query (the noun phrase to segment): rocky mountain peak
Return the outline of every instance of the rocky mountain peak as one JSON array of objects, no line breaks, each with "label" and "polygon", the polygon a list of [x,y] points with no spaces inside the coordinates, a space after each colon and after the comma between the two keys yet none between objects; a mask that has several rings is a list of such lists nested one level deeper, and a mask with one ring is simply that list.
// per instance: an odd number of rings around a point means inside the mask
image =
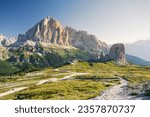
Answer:
[{"label": "rocky mountain peak", "polygon": [[64,28],[60,22],[58,20],[48,16],[40,21],[31,28],[24,34],[19,34],[17,39],[15,38],[10,39],[3,41],[3,45],[9,49],[24,47],[29,46],[35,49],[36,50],[38,50],[37,46],[40,45],[41,45],[46,48],[54,45],[58,46],[63,45],[60,47],[66,47],[66,46],[70,47],[71,46],[76,48],[82,51],[90,53],[93,57],[93,59],[97,59],[101,58],[101,55],[108,55],[109,48],[107,44],[106,43],[101,41],[94,35],[87,33],[89,32],[79,30],[78,32],[77,30],[67,26]]},{"label": "rocky mountain peak", "polygon": [[10,45],[14,47],[23,46],[28,42],[31,43],[36,43],[34,44],[28,44],[31,45],[35,45],[42,42],[42,43],[46,43],[43,45],[48,45],[53,44],[67,46],[72,46],[84,51],[88,51],[93,54],[97,56],[98,56],[102,53],[106,54],[107,53],[108,53],[109,48],[106,43],[99,40],[96,36],[89,34],[85,31],[77,31],[77,30],[67,26],[64,28],[58,20],[48,16],[36,24],[31,28],[24,34],[20,34],[18,35],[18,39],[14,44]]},{"label": "rocky mountain peak", "polygon": [[32,40],[38,42],[42,42],[56,44],[62,45],[69,46],[69,42],[68,40],[69,34],[68,36],[68,31],[65,30],[59,21],[53,18],[48,16],[47,18],[46,16],[46,18],[42,20],[33,27],[26,32],[26,35],[23,35],[19,38],[23,39],[21,38],[25,39],[26,37],[28,40]]},{"label": "rocky mountain peak", "polygon": [[1,43],[4,47],[8,47],[9,46],[17,41],[17,38],[15,37],[11,37],[13,38],[7,38],[3,39],[3,41]]},{"label": "rocky mountain peak", "polygon": [[3,41],[7,38],[2,34],[0,34],[0,46],[3,46],[2,42],[3,44]]},{"label": "rocky mountain peak", "polygon": [[4,40],[6,37],[2,34],[0,34],[0,41]]}]

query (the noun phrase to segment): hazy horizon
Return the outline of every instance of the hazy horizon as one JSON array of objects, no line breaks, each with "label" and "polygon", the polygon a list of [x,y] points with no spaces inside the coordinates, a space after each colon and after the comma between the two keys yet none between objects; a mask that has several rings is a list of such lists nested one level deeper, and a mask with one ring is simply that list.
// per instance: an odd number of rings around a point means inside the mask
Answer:
[{"label": "hazy horizon", "polygon": [[68,25],[78,30],[82,30],[86,31],[90,34],[96,35],[99,39],[109,44],[118,43],[132,43],[139,40],[145,40],[150,39],[150,6],[149,8],[150,1],[144,0],[124,0],[126,1],[114,0],[76,0],[73,1],[69,0],[20,0],[15,0],[11,1],[7,0],[0,0],[0,12],[1,16],[0,23],[0,32],[8,37],[16,36],[20,33],[24,33],[42,19],[46,17],[46,16],[50,16],[55,18],[59,20],[62,24],[64,26]]}]

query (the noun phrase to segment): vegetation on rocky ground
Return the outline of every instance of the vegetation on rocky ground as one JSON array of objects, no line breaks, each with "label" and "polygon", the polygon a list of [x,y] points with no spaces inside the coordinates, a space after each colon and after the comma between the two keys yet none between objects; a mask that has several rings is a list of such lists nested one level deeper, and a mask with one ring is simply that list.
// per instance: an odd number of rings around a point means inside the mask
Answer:
[{"label": "vegetation on rocky ground", "polygon": [[[28,83],[22,86],[28,86],[32,82],[38,82],[38,81],[43,79],[58,78],[63,78],[63,77],[73,73],[89,73],[87,74],[78,76],[74,76],[75,80],[66,80],[50,83],[43,84],[39,86],[37,86],[33,84],[31,84],[29,88],[20,92],[3,97],[0,98],[1,99],[89,99],[97,96],[102,91],[111,86],[115,85],[119,83],[118,77],[121,77],[129,81],[130,86],[136,85],[150,81],[150,67],[148,67],[133,65],[119,66],[117,65],[113,62],[102,63],[90,62],[73,62],[75,63],[65,65],[57,68],[46,68],[42,70],[29,73],[26,74],[21,76],[20,75],[16,76],[11,76],[7,77],[1,76],[1,80],[7,84],[8,83],[15,82],[19,84],[31,81],[28,85]],[[133,92],[132,95],[137,95],[137,92]],[[149,93],[147,89],[147,91],[147,96]],[[5,89],[4,87],[3,90]]]}]

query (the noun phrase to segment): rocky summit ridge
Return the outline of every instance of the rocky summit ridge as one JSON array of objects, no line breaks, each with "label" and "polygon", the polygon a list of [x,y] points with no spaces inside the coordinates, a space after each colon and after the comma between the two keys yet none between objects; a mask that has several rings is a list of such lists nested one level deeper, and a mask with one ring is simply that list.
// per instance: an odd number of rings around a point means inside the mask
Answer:
[{"label": "rocky summit ridge", "polygon": [[89,34],[85,31],[78,31],[72,28],[67,26],[64,28],[60,22],[60,21],[49,16],[48,16],[36,24],[31,28],[24,34],[19,34],[16,42],[12,44],[11,42],[11,46],[18,46],[23,45],[28,41],[29,43],[29,41],[33,43],[38,43],[40,42],[48,44],[54,44],[66,46],[72,46],[85,51],[89,51],[93,53],[100,53],[102,52],[107,53],[109,49],[106,43],[99,40],[96,36]]},{"label": "rocky summit ridge", "polygon": [[107,44],[104,42],[103,42],[94,35],[90,34],[89,34],[85,31],[77,31],[77,30],[72,28],[72,27],[67,26],[64,28],[68,31],[69,35],[69,39],[71,42],[72,46],[73,46],[80,49],[85,51],[89,51],[93,53],[106,53],[104,54],[108,53],[109,48]]},{"label": "rocky summit ridge", "polygon": [[[11,59],[9,59],[10,61],[15,60],[14,62],[22,60],[29,61],[30,61],[30,56],[37,53],[45,59],[45,56],[49,55],[54,57],[53,58],[53,59],[58,56],[60,56],[60,51],[62,51],[61,48],[57,49],[59,48],[52,49],[52,46],[58,47],[61,46],[65,47],[62,53],[65,53],[62,55],[67,57],[67,61],[73,59],[77,57],[81,59],[87,60],[91,59],[94,60],[98,59],[102,59],[105,61],[109,60],[113,60],[121,62],[125,62],[125,50],[124,45],[120,44],[116,45],[113,45],[110,49],[109,46],[105,43],[98,39],[95,35],[89,34],[85,31],[78,31],[69,26],[63,27],[61,23],[58,20],[48,16],[36,24],[31,28],[24,34],[19,34],[17,38],[11,38],[9,39],[2,35],[0,35],[0,42],[1,46],[2,46],[8,50]],[[78,52],[75,52],[75,50],[66,50],[66,47],[70,47],[79,50]],[[57,52],[53,56],[55,50],[57,50]],[[20,58],[22,57],[27,57],[24,59]],[[16,55],[12,54],[14,53],[18,53]],[[61,60],[63,58],[58,58]],[[63,59],[65,60],[65,57]],[[49,49],[44,49],[47,48]]]},{"label": "rocky summit ridge", "polygon": [[32,43],[39,43],[41,42],[49,44],[56,44],[66,46],[70,46],[70,43],[68,39],[69,36],[68,33],[63,27],[59,21],[53,18],[48,16],[49,17],[47,17],[36,24],[31,28],[24,34],[19,34],[18,37],[17,41],[13,44],[10,46],[18,46],[23,45],[28,42],[30,41]]},{"label": "rocky summit ridge", "polygon": [[39,42],[40,40],[40,42],[51,43],[63,45],[69,46],[70,44],[68,38],[68,31],[65,30],[59,21],[51,17],[46,17],[46,18],[42,20],[33,27],[26,32],[26,37],[27,39],[31,39],[31,40]]}]

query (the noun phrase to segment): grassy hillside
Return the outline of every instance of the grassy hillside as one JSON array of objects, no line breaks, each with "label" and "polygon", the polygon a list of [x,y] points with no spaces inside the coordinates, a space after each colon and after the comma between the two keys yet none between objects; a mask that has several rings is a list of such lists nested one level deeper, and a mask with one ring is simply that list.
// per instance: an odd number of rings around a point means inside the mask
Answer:
[{"label": "grassy hillside", "polygon": [[[66,47],[54,45],[52,45],[48,47],[44,47],[40,45],[36,47],[23,46],[25,47],[14,48],[10,49],[9,57],[8,60],[0,60],[0,75],[11,75],[15,73],[20,74],[22,74],[49,67],[58,67],[65,64],[68,64],[74,61],[75,60],[88,60],[94,57],[90,53],[78,50],[78,49],[71,47]],[[5,53],[2,52],[4,55]],[[1,52],[1,49],[0,51]]]},{"label": "grassy hillside", "polygon": [[87,52],[82,51],[77,49],[72,48],[54,47],[51,47],[47,48],[43,48],[43,53],[47,53],[44,56],[47,61],[48,62],[50,66],[54,66],[55,67],[60,66],[74,60],[74,59],[83,60],[88,60],[92,58],[92,55]]},{"label": "grassy hillside", "polygon": [[[119,83],[118,77],[122,77],[128,80],[130,84],[140,84],[150,80],[150,67],[143,67],[135,65],[119,66],[118,66],[112,62],[103,63],[83,62],[75,62],[75,63],[62,66],[57,68],[58,69],[51,68],[47,68],[43,70],[36,72],[29,73],[24,76],[19,77],[19,76],[13,77],[13,81],[9,76],[9,80],[6,81],[6,84],[11,84],[11,81],[12,82],[16,84],[29,87],[28,89],[6,96],[0,98],[1,99],[89,99],[95,97],[102,91],[107,88],[111,86]],[[73,76],[74,80],[64,80],[56,82],[51,82],[37,86],[35,83],[41,80],[49,79],[54,78],[59,79],[74,73],[89,73],[84,75]],[[3,87],[3,91],[10,90],[4,87]]]},{"label": "grassy hillside", "polygon": [[[45,47],[39,44],[35,47],[26,46],[18,48],[11,49],[10,52],[10,58],[8,60],[9,62],[14,64],[19,63],[20,69],[22,69],[21,66],[22,63],[22,67],[25,63],[26,67],[28,64],[29,66],[28,68],[32,67],[31,66],[37,68],[42,68],[50,66],[55,67],[61,66],[61,65],[69,63],[76,59],[79,60],[88,60],[93,58],[94,56],[89,53],[90,52],[85,52],[72,47],[67,47],[55,45],[51,45],[47,47],[47,46]],[[23,71],[27,71],[24,67],[23,67]],[[31,70],[27,70],[29,71]]]},{"label": "grassy hillside", "polygon": [[11,95],[7,97],[7,96],[4,98],[19,99],[57,99],[61,100],[68,99],[88,99],[93,98],[98,95],[100,91],[104,90],[106,87],[105,85],[100,82],[90,81],[85,81],[77,80],[71,81],[69,80],[67,81],[58,82],[54,83],[50,83],[44,84],[40,86],[35,86],[31,87],[27,90],[23,91],[19,93],[14,94],[16,95]]},{"label": "grassy hillside", "polygon": [[146,80],[150,80],[150,67],[139,66],[137,65],[133,65],[119,66],[112,62],[102,63],[92,63],[84,62],[80,62],[77,64],[64,66],[59,68],[62,70],[66,69],[67,70],[77,72],[85,72],[90,73],[91,77],[92,76],[103,78],[114,78],[120,76],[118,77],[123,77],[129,80],[131,84],[132,83],[139,83]]}]

